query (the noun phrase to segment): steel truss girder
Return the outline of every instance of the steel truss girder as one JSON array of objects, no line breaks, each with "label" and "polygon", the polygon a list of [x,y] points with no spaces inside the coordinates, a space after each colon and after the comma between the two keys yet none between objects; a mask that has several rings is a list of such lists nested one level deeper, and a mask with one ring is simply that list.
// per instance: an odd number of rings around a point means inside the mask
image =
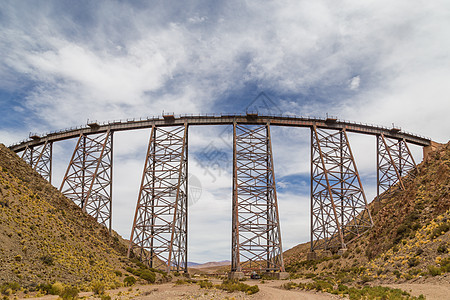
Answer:
[{"label": "steel truss girder", "polygon": [[109,130],[105,133],[85,135],[80,135],[71,159],[60,187],[60,191],[68,198],[72,200],[86,212],[97,220],[97,222],[105,226],[111,230],[112,202],[112,179],[113,157],[113,132]]},{"label": "steel truss girder", "polygon": [[405,188],[404,184],[406,178],[414,178],[417,174],[418,170],[416,164],[408,146],[404,139],[395,139],[387,138],[382,134],[377,136],[377,200],[379,201],[383,198],[387,197],[393,193],[395,189],[390,188],[396,185],[403,191]]},{"label": "steel truss girder", "polygon": [[269,271],[284,271],[284,267],[276,190],[270,133],[270,124],[254,126],[238,124],[234,122],[233,127],[233,193],[232,216],[232,271],[264,270]]},{"label": "steel truss girder", "polygon": [[345,129],[334,131],[319,129],[314,126],[311,129],[311,251],[322,249],[326,250],[330,249],[345,248],[347,243],[360,236],[373,226],[373,223],[359,175]]},{"label": "steel truss girder", "polygon": [[27,163],[35,170],[45,179],[51,183],[52,177],[52,148],[53,143],[47,141],[43,144],[38,146],[32,147],[27,146],[25,150],[22,155],[22,159]]},{"label": "steel truss girder", "polygon": [[128,256],[133,252],[141,261],[154,268],[163,269],[167,271],[182,271],[187,272],[187,220],[188,214],[187,210],[188,198],[187,188],[188,180],[188,127],[186,123],[184,126],[168,127],[161,128],[153,126],[151,132],[135,215],[131,235]]}]

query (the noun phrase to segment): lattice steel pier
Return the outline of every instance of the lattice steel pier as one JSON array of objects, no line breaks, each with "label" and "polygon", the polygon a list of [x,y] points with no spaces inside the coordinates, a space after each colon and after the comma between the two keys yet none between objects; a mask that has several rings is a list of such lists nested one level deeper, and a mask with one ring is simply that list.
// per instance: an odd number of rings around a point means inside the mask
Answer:
[{"label": "lattice steel pier", "polygon": [[251,271],[280,271],[284,272],[284,268],[275,181],[269,123],[262,126],[250,126],[233,123],[233,189],[232,220],[232,272]]},{"label": "lattice steel pier", "polygon": [[188,135],[187,123],[183,126],[163,128],[152,127],[148,150],[131,235],[128,256],[134,254],[150,267],[162,269],[169,271],[182,271],[187,272],[187,198],[188,146],[187,139]]},{"label": "lattice steel pier", "polygon": [[393,193],[396,189],[390,187],[398,186],[396,187],[402,190],[405,189],[404,183],[407,178],[413,178],[417,175],[418,171],[416,164],[409,148],[405,140],[403,139],[397,139],[387,138],[383,133],[377,136],[377,200],[380,201],[384,198],[386,198]]},{"label": "lattice steel pier", "polygon": [[346,249],[346,244],[364,233],[373,226],[372,220],[364,192],[345,129],[332,131],[318,128],[314,125],[311,129],[311,252],[318,250],[325,250]]},{"label": "lattice steel pier", "polygon": [[107,132],[98,134],[80,134],[79,138],[68,167],[60,187],[60,191],[67,197],[72,200],[86,212],[93,217],[99,222],[111,230],[112,214],[112,193],[113,143],[113,134],[109,129]]},{"label": "lattice steel pier", "polygon": [[27,146],[22,154],[22,158],[35,170],[44,178],[51,183],[52,181],[52,155],[53,143],[51,142],[45,141],[45,143],[37,146]]}]

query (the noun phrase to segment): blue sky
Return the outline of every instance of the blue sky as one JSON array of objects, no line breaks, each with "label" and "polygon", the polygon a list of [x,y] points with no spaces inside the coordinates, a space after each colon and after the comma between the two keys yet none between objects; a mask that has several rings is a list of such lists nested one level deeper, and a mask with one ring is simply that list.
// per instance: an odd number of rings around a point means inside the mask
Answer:
[{"label": "blue sky", "polygon": [[[87,119],[102,121],[159,115],[163,112],[188,113],[241,113],[263,91],[274,103],[272,110],[287,114],[324,117],[327,113],[343,119],[389,126],[393,123],[407,131],[427,136],[439,142],[448,142],[450,129],[448,114],[450,110],[450,4],[446,1],[339,1],[171,1],[1,1],[0,7],[0,107],[3,113],[0,122],[0,142],[9,145],[27,137],[30,132],[42,133],[87,123]],[[231,180],[229,168],[204,170],[194,158],[212,143],[219,150],[227,152],[227,141],[218,137],[225,127],[190,129],[190,170],[202,183],[202,196],[191,206],[190,231],[190,261],[229,260],[231,229]],[[309,239],[309,131],[275,127],[272,131],[276,176],[278,183],[284,249]],[[129,237],[149,131],[137,131],[130,133],[117,133],[115,138],[114,201],[114,228],[125,237]],[[372,199],[375,189],[375,144],[372,138],[350,135],[368,199]],[[68,140],[55,146],[54,184],[58,187],[74,144]],[[414,149],[416,160],[421,160],[421,149]]]}]

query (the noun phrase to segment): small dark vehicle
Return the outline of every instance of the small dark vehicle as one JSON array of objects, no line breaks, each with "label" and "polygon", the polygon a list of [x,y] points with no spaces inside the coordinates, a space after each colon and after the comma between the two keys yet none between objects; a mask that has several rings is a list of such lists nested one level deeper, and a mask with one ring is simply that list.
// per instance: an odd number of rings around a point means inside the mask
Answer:
[{"label": "small dark vehicle", "polygon": [[254,271],[251,275],[251,279],[261,279],[261,276],[255,272]]}]

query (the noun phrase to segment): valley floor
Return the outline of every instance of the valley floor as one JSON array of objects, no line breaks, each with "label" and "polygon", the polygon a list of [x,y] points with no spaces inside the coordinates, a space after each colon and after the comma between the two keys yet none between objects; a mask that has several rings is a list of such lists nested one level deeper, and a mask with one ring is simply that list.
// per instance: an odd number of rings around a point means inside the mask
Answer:
[{"label": "valley floor", "polygon": [[[154,285],[137,285],[132,288],[122,288],[107,291],[106,294],[110,295],[112,299],[219,299],[287,299],[309,299],[313,300],[342,299],[340,296],[317,292],[297,290],[289,290],[281,289],[280,286],[288,281],[266,281],[262,283],[258,280],[248,280],[244,283],[251,285],[258,285],[260,291],[253,295],[247,295],[241,292],[237,292],[229,293],[225,291],[216,289],[202,289],[196,284],[175,285],[173,282],[169,283]],[[394,288],[398,288],[408,292],[414,296],[418,296],[422,293],[428,300],[441,299],[449,299],[450,291],[450,285],[447,281],[440,283],[415,283],[393,284],[383,284],[383,286]],[[79,293],[80,298],[89,299],[99,299],[100,297],[91,292]],[[59,298],[57,296],[49,296],[51,295],[33,299],[51,300]],[[215,279],[210,280],[215,284],[220,284],[221,280]],[[291,280],[297,283],[306,281],[303,279]]]},{"label": "valley floor", "polygon": [[[113,299],[173,299],[265,299],[283,299],[287,300],[294,299],[309,299],[314,300],[343,299],[339,296],[323,293],[317,293],[308,291],[294,290],[284,290],[279,287],[286,281],[267,281],[262,285],[259,280],[248,280],[244,283],[251,285],[258,285],[260,291],[253,295],[247,295],[242,292],[237,292],[229,293],[225,291],[217,289],[202,289],[196,284],[175,285],[173,282],[169,283],[154,285],[135,285],[131,290],[128,288],[121,288],[114,290],[109,290],[106,292]],[[99,295],[95,295],[91,292],[80,293],[79,297],[85,297],[85,299],[99,299]],[[48,300],[58,299],[58,296],[49,295],[47,296],[31,299]],[[212,279],[213,284],[220,284],[222,280]]]}]

